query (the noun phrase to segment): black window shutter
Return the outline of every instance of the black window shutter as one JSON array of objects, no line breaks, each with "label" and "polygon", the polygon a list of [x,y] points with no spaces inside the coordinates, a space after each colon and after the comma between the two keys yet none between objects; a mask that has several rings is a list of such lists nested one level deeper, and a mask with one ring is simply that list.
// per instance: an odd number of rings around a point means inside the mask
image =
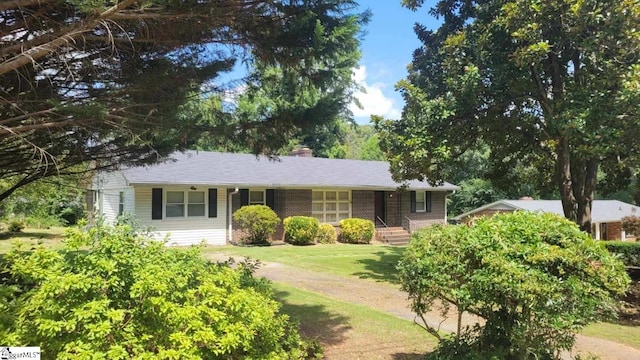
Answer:
[{"label": "black window shutter", "polygon": [[274,209],[275,199],[275,193],[274,189],[267,189],[266,192],[266,205],[272,209],[273,210]]},{"label": "black window shutter", "polygon": [[163,209],[163,192],[162,188],[152,188],[152,211],[151,218],[154,220],[158,219],[162,219]]},{"label": "black window shutter", "polygon": [[240,205],[241,207],[249,204],[249,190],[247,189],[240,189]]},{"label": "black window shutter", "polygon": [[416,193],[415,191],[411,191],[410,193],[411,213],[416,213]]},{"label": "black window shutter", "polygon": [[425,196],[426,206],[426,212],[431,212],[432,208],[432,193],[431,191],[427,191]]},{"label": "black window shutter", "polygon": [[209,218],[213,218],[217,217],[217,189],[210,188],[209,190],[208,188],[208,216]]}]

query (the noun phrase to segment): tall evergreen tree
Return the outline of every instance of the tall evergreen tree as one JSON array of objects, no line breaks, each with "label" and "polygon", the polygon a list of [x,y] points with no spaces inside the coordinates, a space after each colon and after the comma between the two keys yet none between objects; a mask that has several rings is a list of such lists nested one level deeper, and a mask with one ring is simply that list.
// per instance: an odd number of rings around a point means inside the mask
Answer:
[{"label": "tall evergreen tree", "polygon": [[296,115],[312,115],[298,109],[310,104],[296,103],[291,105],[296,111],[277,110],[267,116],[256,118],[240,118],[221,107],[211,116],[185,116],[184,104],[205,92],[221,92],[219,74],[230,71],[239,59],[251,67],[255,64],[283,69],[299,92],[322,92],[332,88],[327,84],[338,84],[342,91],[335,94],[338,108],[349,102],[351,80],[345,78],[358,56],[358,30],[367,18],[355,12],[357,4],[352,0],[97,0],[13,0],[0,3],[0,156],[0,176],[8,185],[0,189],[0,202],[18,188],[43,177],[114,166],[150,163],[174,151],[192,147],[195,140],[204,134],[220,142],[250,142],[254,152],[273,152],[292,129],[303,128],[321,120]]}]

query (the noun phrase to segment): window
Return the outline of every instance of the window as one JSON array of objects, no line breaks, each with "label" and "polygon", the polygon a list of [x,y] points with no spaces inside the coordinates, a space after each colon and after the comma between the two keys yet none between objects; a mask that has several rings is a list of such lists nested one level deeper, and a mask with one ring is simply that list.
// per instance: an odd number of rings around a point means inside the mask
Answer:
[{"label": "window", "polygon": [[419,191],[417,192],[416,193],[416,211],[419,212],[425,212],[426,210],[426,199],[425,192],[423,191]]},{"label": "window", "polygon": [[205,216],[205,196],[204,192],[200,191],[192,191],[188,193],[188,207],[187,216],[191,217],[196,216]]},{"label": "window", "polygon": [[431,191],[416,191],[414,198],[412,194],[412,212],[431,212]]},{"label": "window", "polygon": [[185,198],[183,191],[167,191],[166,194],[166,217],[184,217],[185,212],[184,203]]},{"label": "window", "polygon": [[337,223],[343,219],[349,218],[351,214],[351,206],[350,191],[312,191],[312,216],[317,218],[322,223]]},{"label": "window", "polygon": [[124,193],[125,192],[121,191],[119,193],[119,199],[118,214],[119,216],[123,215],[124,211]]},{"label": "window", "polygon": [[250,190],[249,193],[249,205],[265,205],[265,191],[263,190]]},{"label": "window", "polygon": [[166,191],[166,202],[165,213],[167,218],[190,217],[201,217],[205,216],[205,193],[202,191]]}]

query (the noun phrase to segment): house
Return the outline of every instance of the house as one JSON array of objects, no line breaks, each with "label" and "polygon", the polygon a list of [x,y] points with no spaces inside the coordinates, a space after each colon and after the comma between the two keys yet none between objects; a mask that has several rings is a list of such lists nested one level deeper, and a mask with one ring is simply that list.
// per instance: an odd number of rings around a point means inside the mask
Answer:
[{"label": "house", "polygon": [[[292,215],[314,216],[321,222],[336,225],[340,219],[355,217],[373,220],[378,227],[402,227],[410,231],[435,223],[446,223],[446,199],[457,187],[449,183],[433,186],[426,182],[413,181],[407,183],[403,190],[399,190],[400,184],[392,180],[388,162],[315,158],[304,152],[296,156],[282,156],[275,160],[248,154],[189,151],[172,155],[172,160],[145,167],[137,167],[108,172],[98,173],[94,178],[89,201],[96,214],[111,223],[121,214],[129,213],[134,215],[141,225],[150,227],[158,239],[169,235],[169,244],[184,245],[198,243],[203,240],[208,244],[225,244],[239,237],[231,214],[245,204],[263,204],[271,207],[281,219]],[[275,236],[282,237],[282,225]]]},{"label": "house", "polygon": [[[609,240],[624,240],[628,237],[622,229],[621,218],[628,216],[640,216],[640,207],[619,201],[615,200],[594,200],[592,207],[592,233],[596,239]],[[511,212],[519,210],[530,211],[537,211],[553,213],[564,216],[561,200],[541,200],[522,199],[518,200],[501,200],[475,209],[453,218],[462,222],[466,222],[475,217],[502,212]]]}]

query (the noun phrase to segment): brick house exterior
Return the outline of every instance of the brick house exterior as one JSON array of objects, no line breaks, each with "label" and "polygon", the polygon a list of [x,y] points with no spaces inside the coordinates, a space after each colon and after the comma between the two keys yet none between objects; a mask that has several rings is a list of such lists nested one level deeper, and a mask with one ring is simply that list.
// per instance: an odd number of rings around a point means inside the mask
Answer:
[{"label": "brick house exterior", "polygon": [[[125,169],[109,173],[100,173],[94,178],[92,203],[97,215],[114,222],[121,208],[135,215],[142,225],[155,229],[157,238],[168,239],[169,244],[184,245],[201,243],[220,245],[236,241],[242,237],[232,215],[243,205],[260,204],[270,206],[281,219],[296,215],[316,217],[322,222],[337,226],[341,218],[361,218],[373,221],[377,226],[402,227],[410,231],[436,223],[446,223],[446,197],[458,187],[448,183],[436,186],[417,181],[401,184],[393,182],[387,162],[313,158],[304,150],[298,157],[282,156],[276,161],[247,154],[235,154],[204,152],[190,152],[172,155],[174,160],[143,168]],[[280,223],[274,238],[283,239],[283,228]]]}]

